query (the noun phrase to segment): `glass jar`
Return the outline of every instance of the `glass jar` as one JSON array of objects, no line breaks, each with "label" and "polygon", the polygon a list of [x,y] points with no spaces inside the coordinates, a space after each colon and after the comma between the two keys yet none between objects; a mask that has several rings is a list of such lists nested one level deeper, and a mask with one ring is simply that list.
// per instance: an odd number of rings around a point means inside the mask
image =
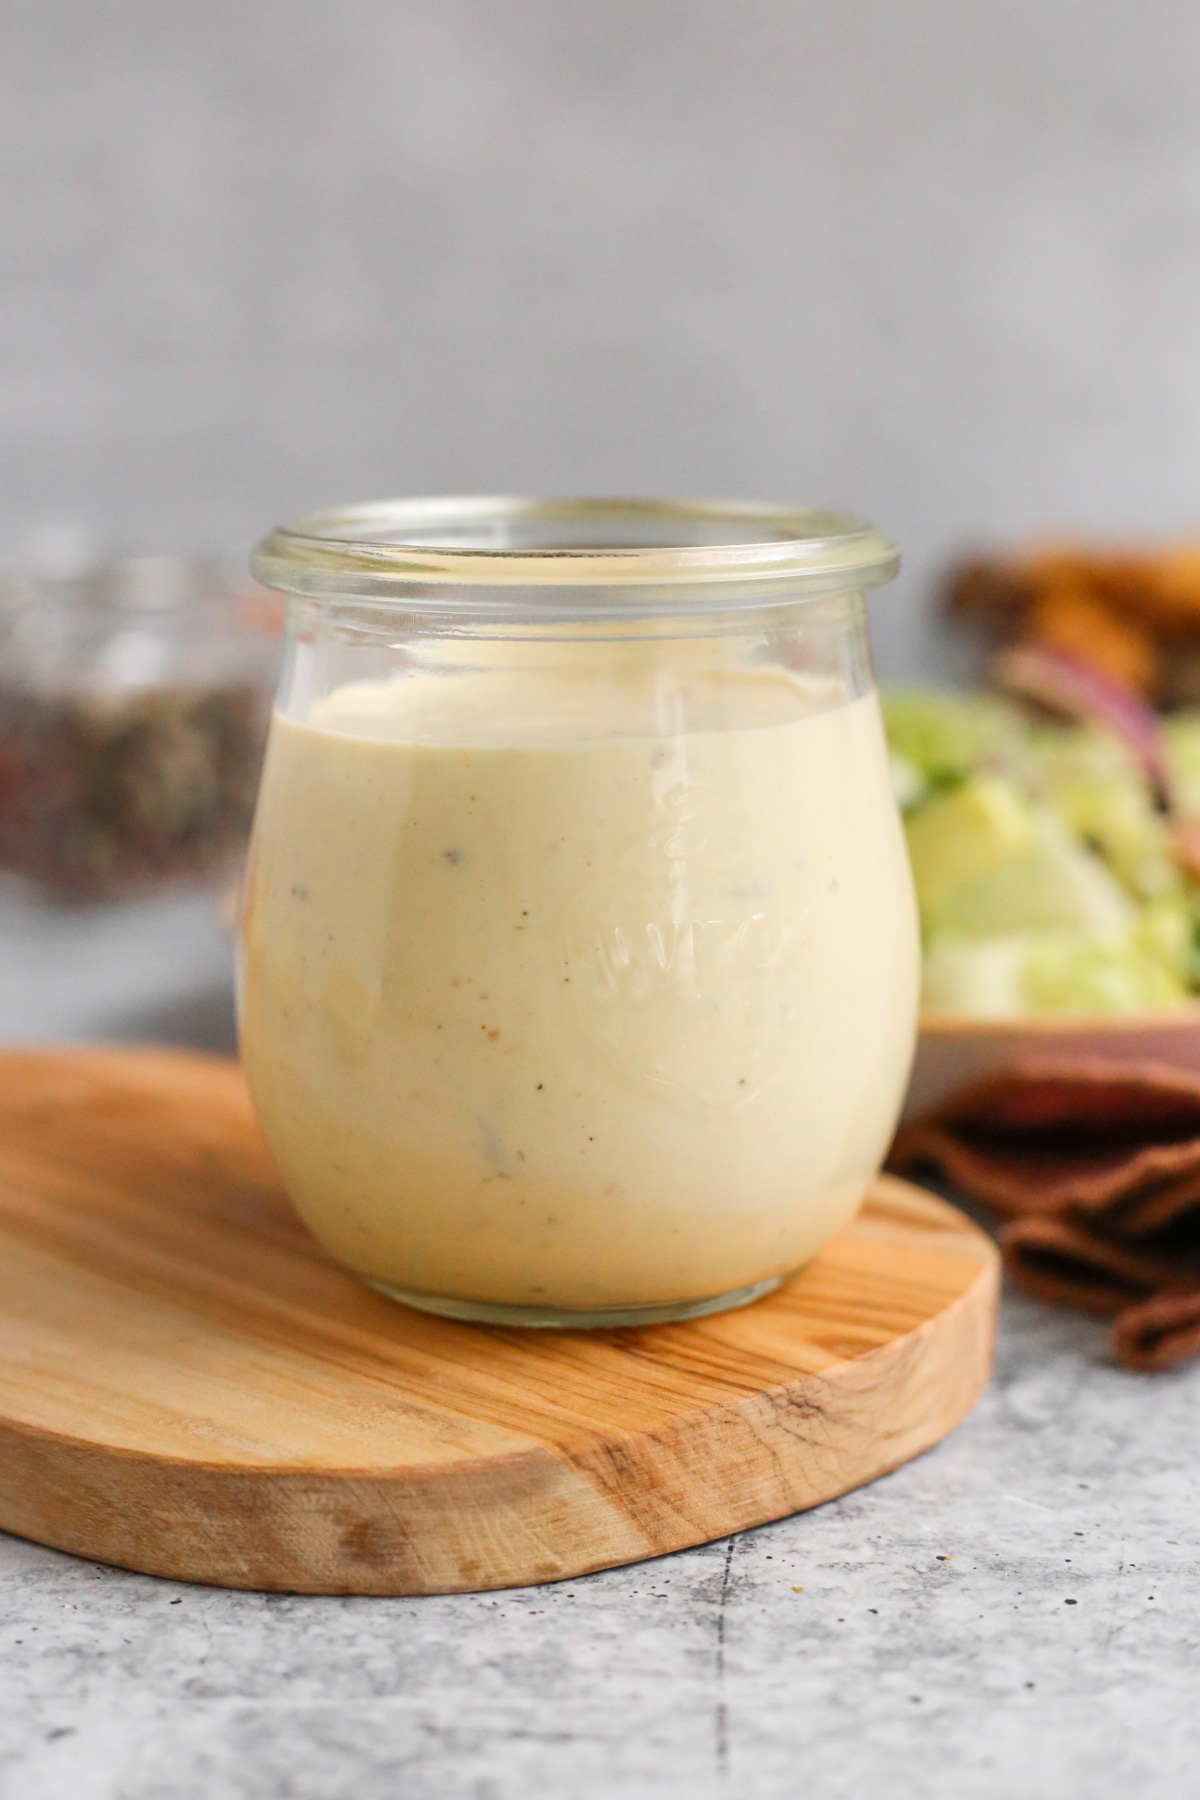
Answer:
[{"label": "glass jar", "polygon": [[34,566],[11,568],[0,585],[0,865],[60,899],[107,898],[229,874],[241,860],[248,837],[277,672],[279,649],[275,596],[233,590],[217,570],[198,560],[144,555],[55,570]]},{"label": "glass jar", "polygon": [[868,656],[864,591],[895,573],[896,552],[878,532],[843,516],[756,506],[488,499],[396,502],[327,512],[270,535],[254,554],[255,575],[289,594],[285,657],[254,827],[241,938],[239,1007],[243,1059],[266,1137],[297,1210],[334,1255],[397,1300],[456,1318],[525,1325],[606,1326],[685,1318],[748,1303],[796,1271],[850,1220],[887,1149],[906,1085],[915,1036],[919,958],[915,907]]}]

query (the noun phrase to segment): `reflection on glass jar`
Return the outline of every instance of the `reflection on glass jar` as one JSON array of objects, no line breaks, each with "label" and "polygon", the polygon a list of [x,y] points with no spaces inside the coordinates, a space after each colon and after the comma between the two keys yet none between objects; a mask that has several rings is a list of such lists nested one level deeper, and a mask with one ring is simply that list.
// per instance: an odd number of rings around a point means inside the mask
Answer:
[{"label": "reflection on glass jar", "polygon": [[397,1297],[455,1316],[570,1325],[685,1316],[751,1300],[804,1262],[849,1220],[885,1151],[903,1095],[915,1032],[918,953],[913,899],[866,650],[863,591],[892,572],[895,553],[877,533],[836,516],[748,508],[579,503],[413,503],[328,515],[266,541],[255,569],[290,594],[287,654],[259,800],[242,939],[241,1024],[244,1059],[267,1138],[299,1211],[339,1258]]}]

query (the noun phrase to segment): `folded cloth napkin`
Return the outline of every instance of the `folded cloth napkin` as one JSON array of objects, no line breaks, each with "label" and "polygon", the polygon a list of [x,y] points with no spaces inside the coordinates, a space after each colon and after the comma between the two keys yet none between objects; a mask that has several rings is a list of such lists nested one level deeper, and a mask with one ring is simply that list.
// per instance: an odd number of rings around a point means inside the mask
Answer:
[{"label": "folded cloth napkin", "polygon": [[966,1195],[987,1203],[1009,1219],[998,1235],[1006,1266],[1021,1287],[1042,1298],[1114,1317],[1114,1353],[1130,1369],[1162,1370],[1200,1351],[1200,1075],[1152,1063],[1034,1060],[1015,1063],[962,1090],[932,1112],[901,1128],[887,1165],[897,1173],[933,1166]]}]

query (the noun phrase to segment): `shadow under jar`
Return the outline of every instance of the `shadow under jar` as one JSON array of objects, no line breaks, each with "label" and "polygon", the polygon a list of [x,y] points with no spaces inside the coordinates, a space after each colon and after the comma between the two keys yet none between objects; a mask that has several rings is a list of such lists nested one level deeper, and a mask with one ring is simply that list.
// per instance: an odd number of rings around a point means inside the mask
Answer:
[{"label": "shadow under jar", "polygon": [[851,1219],[888,1146],[906,1085],[915,1036],[919,950],[913,895],[870,668],[863,596],[895,572],[896,552],[878,532],[844,516],[754,505],[457,499],[385,503],[322,513],[271,535],[254,554],[255,575],[289,595],[286,653],[255,822],[241,942],[240,1018],[243,1058],[266,1137],[298,1212],[337,1257],[395,1299],[458,1319],[542,1326],[606,1326],[685,1318],[751,1302],[798,1269]]}]

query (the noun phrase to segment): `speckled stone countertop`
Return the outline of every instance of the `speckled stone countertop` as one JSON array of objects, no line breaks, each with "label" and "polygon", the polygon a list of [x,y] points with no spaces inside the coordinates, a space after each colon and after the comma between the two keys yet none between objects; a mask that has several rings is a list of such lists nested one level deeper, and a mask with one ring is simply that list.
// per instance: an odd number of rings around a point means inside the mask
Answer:
[{"label": "speckled stone countertop", "polygon": [[[815,1511],[678,1556],[540,1589],[416,1600],[312,1599],[227,1593],[145,1579],[0,1536],[0,1795],[5,1800],[458,1800],[636,1800],[651,1796],[827,1800],[1044,1800],[1149,1800],[1191,1792],[1200,1762],[1200,1369],[1140,1379],[1110,1365],[1104,1328],[1009,1297],[1005,1302],[996,1380],[969,1420],[937,1450],[869,1488]],[[84,918],[29,916],[19,901],[0,896],[0,1035],[10,1039],[122,1036],[219,1043],[229,1028],[228,951],[205,906],[181,901]]]}]

